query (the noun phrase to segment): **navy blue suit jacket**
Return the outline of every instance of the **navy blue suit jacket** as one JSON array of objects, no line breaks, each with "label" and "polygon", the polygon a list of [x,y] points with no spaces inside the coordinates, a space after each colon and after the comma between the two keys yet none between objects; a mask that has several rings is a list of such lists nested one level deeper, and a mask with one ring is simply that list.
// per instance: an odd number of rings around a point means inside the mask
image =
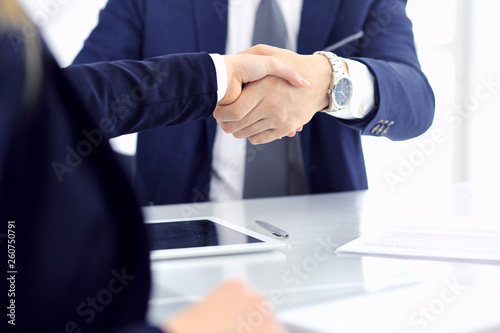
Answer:
[{"label": "navy blue suit jacket", "polygon": [[[374,76],[376,86],[375,107],[365,119],[358,121],[342,121],[323,113],[317,113],[300,134],[306,175],[310,192],[317,193],[366,189],[367,182],[360,134],[384,136],[392,140],[403,140],[420,135],[431,125],[434,112],[434,97],[427,80],[421,70],[416,54],[411,22],[406,15],[406,0],[304,0],[298,42],[298,53],[310,54],[315,51],[329,48],[340,56],[357,60],[365,64]],[[201,51],[224,53],[227,35],[227,0],[208,1],[204,0],[111,0],[101,13],[99,23],[86,42],[75,63],[122,59],[141,59],[164,54]],[[208,199],[213,146],[217,124],[213,118],[169,127],[162,127],[139,133],[136,160],[135,181],[140,191],[142,204],[160,204],[204,201]],[[120,133],[126,133],[130,129],[124,128]]]},{"label": "navy blue suit jacket", "polygon": [[[148,244],[139,206],[125,175],[118,165],[104,136],[114,132],[116,122],[133,131],[150,127],[149,121],[159,122],[165,125],[187,120],[205,118],[213,111],[217,99],[215,69],[209,54],[161,57],[144,62],[128,61],[77,66],[61,71],[47,50],[38,56],[35,48],[30,51],[30,66],[26,65],[26,45],[36,45],[36,36],[23,37],[22,30],[0,32],[0,218],[2,222],[0,233],[0,248],[5,257],[1,265],[3,271],[1,306],[4,310],[0,332],[161,332],[145,323],[150,281]],[[113,113],[111,105],[123,95],[140,92],[138,87],[150,87],[133,108],[121,109],[122,113]],[[103,121],[95,124],[87,110],[98,110]],[[8,263],[7,253],[15,254]],[[7,270],[19,272],[6,275]],[[148,114],[145,118],[137,115]]]}]

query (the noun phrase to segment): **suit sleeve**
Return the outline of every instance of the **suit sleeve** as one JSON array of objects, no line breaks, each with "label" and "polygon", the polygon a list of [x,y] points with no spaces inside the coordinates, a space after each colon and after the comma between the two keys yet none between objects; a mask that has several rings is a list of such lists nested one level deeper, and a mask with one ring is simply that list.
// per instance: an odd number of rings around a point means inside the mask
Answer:
[{"label": "suit sleeve", "polygon": [[363,31],[365,35],[357,41],[356,50],[359,55],[350,58],[364,63],[375,77],[375,106],[373,111],[362,120],[346,121],[342,122],[356,129],[365,135],[384,136],[392,140],[404,140],[418,136],[425,132],[431,125],[433,120],[435,104],[433,91],[426,77],[421,70],[416,53],[412,28],[412,24],[406,14],[406,0],[392,0],[388,1],[376,1],[367,14]]},{"label": "suit sleeve", "polygon": [[[144,322],[149,292],[149,255],[143,229],[142,216],[128,183],[112,157],[110,147],[106,144],[94,143],[89,153],[81,156],[75,151],[78,162],[67,165],[69,148],[78,146],[85,138],[84,131],[93,129],[80,100],[69,87],[50,53],[43,45],[39,53],[32,53],[33,67],[25,65],[26,44],[38,45],[35,37],[23,44],[12,44],[11,36],[21,36],[21,30],[5,31],[0,26],[0,147],[0,218],[4,221],[13,221],[17,244],[26,244],[16,250],[16,264],[31,274],[19,274],[16,281],[15,326],[3,321],[0,325],[1,332],[54,332],[71,326],[72,331],[120,333],[162,333],[161,328],[153,327]],[[79,91],[85,90],[85,84],[108,77],[106,71],[117,72],[118,85],[134,84],[134,78],[147,66],[156,65],[158,61],[153,60],[146,64],[118,63],[75,68],[68,77],[79,77],[87,81],[78,82]],[[211,62],[209,55],[199,54],[159,60],[161,70],[168,70],[168,65],[188,65],[190,60],[197,60],[196,66],[191,63],[190,71],[200,71],[203,67],[197,62]],[[100,302],[102,313],[96,314],[88,300],[104,291],[108,292],[105,304]],[[59,179],[52,166],[57,162],[72,174]],[[96,101],[113,90],[91,85],[100,94],[91,98]],[[192,89],[187,85],[196,79],[196,73],[188,73],[194,80],[187,79],[185,89]],[[7,242],[0,242],[0,249],[7,253]],[[40,82],[32,82],[29,78],[40,75]],[[9,301],[10,296],[1,299],[2,304]],[[8,280],[3,279],[2,286],[7,286]],[[173,85],[168,85],[173,90],[178,89]],[[7,261],[2,261],[2,271]]]},{"label": "suit sleeve", "polygon": [[122,60],[109,63],[104,62],[81,65],[73,65],[64,69],[64,73],[87,107],[103,133],[110,137],[146,130],[161,126],[178,124],[186,121],[204,119],[210,116],[215,108],[217,100],[217,84],[214,64],[210,56],[204,52],[199,54],[170,55],[153,58],[145,61]]}]

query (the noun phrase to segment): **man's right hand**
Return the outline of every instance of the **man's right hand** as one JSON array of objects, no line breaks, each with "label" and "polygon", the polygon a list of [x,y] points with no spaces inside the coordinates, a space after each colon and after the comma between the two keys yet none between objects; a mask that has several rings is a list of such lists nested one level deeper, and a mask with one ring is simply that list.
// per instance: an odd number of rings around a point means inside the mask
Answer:
[{"label": "man's right hand", "polygon": [[291,51],[264,45],[258,45],[247,50],[243,53],[270,55],[298,70],[311,84],[304,88],[297,88],[280,78],[273,76],[269,76],[255,82],[250,83],[245,86],[241,94],[235,102],[229,105],[219,105],[213,113],[221,129],[237,138],[243,138],[248,137],[251,143],[256,144],[267,143],[284,136],[293,134],[295,130],[300,129],[304,124],[308,123],[315,113],[327,107],[329,103],[327,92],[332,78],[332,68],[323,55],[299,55]]},{"label": "man's right hand", "polygon": [[224,55],[223,58],[225,62],[228,75],[228,87],[225,95],[219,103],[221,105],[226,105],[235,102],[240,95],[243,84],[259,80],[267,76],[270,76],[283,79],[293,86],[298,88],[307,86],[310,84],[302,78],[294,68],[279,61],[275,57],[266,55],[240,54],[235,55]]}]

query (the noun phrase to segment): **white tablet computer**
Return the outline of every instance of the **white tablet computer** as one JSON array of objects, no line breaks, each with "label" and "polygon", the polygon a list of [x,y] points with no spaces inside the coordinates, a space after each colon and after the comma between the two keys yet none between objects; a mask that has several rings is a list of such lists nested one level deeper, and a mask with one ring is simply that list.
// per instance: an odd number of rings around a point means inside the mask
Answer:
[{"label": "white tablet computer", "polygon": [[247,229],[230,223],[215,217],[205,217],[207,218],[164,220],[152,220],[146,221],[146,224],[150,247],[151,259],[167,259],[219,255],[266,251],[273,250],[285,247],[285,243],[279,240],[268,237]]}]

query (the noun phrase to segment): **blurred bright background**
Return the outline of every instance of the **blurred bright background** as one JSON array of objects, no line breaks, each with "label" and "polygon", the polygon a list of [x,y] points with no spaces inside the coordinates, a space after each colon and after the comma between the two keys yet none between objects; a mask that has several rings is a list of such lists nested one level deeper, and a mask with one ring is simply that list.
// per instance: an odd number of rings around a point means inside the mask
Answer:
[{"label": "blurred bright background", "polygon": [[[497,146],[500,142],[496,130],[500,123],[500,44],[497,34],[500,30],[498,15],[500,4],[499,0],[409,0],[407,11],[414,24],[414,31],[421,64],[430,81],[436,96],[436,114],[434,123],[427,133],[417,138],[401,142],[392,142],[384,138],[365,137],[363,142],[371,191],[385,195],[422,194],[457,183],[472,183],[491,190],[491,194],[499,197],[494,190],[500,188],[500,150]],[[99,10],[106,4],[107,0],[19,0],[33,20],[38,25],[61,66],[68,66],[82,46],[83,42],[97,22]],[[135,134],[111,140],[115,149],[126,154],[135,154]]]}]

